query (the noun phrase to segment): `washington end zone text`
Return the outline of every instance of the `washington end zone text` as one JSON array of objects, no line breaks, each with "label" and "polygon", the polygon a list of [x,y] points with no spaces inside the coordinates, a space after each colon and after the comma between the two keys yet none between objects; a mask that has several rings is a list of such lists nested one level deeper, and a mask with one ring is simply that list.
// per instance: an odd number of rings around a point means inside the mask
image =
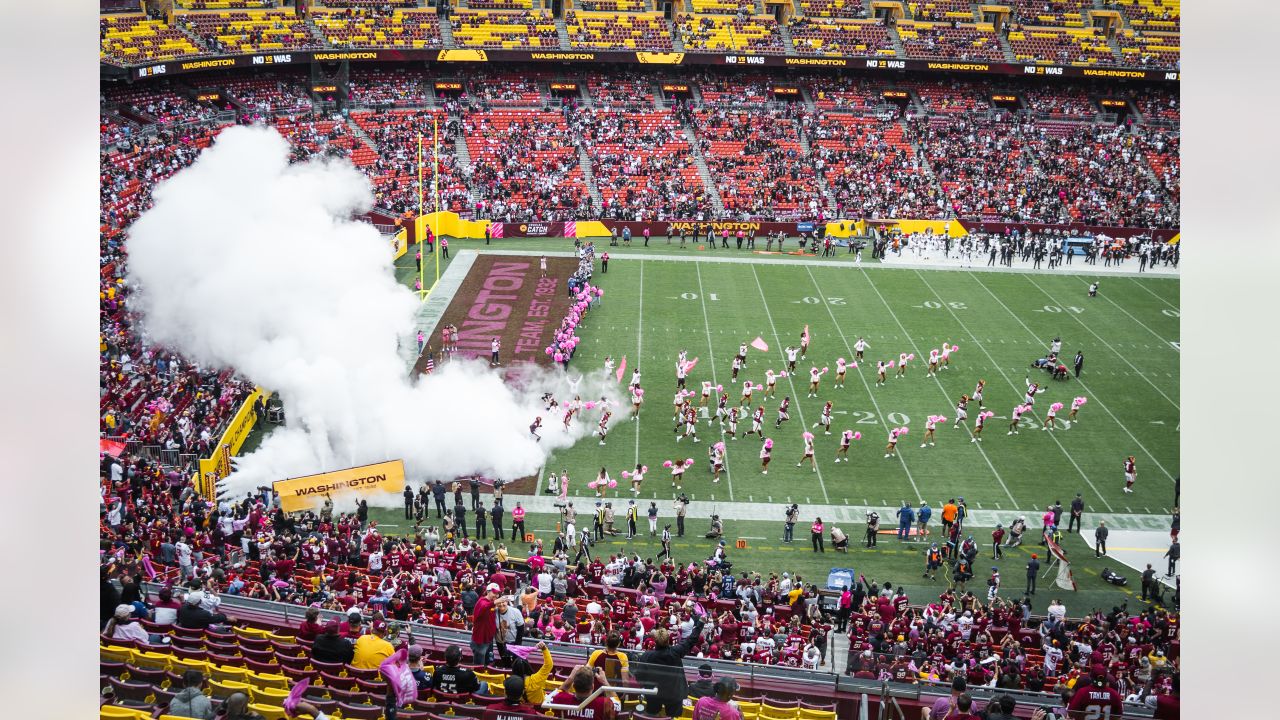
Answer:
[{"label": "washington end zone text", "polygon": [[555,277],[540,278],[536,262],[511,259],[495,259],[490,263],[477,262],[471,273],[482,277],[459,325],[458,345],[460,354],[471,357],[487,357],[493,336],[504,338],[504,355],[512,362],[536,362],[545,343],[558,283]]}]

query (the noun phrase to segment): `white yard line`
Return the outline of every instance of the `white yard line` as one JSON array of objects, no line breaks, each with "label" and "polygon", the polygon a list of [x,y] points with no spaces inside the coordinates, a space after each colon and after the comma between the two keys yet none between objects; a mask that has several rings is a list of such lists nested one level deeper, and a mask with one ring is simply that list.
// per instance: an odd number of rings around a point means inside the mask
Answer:
[{"label": "white yard line", "polygon": [[[1111,299],[1106,292],[1099,293],[1103,299],[1114,306],[1136,323],[1142,327],[1164,344],[1171,345],[1175,351],[1180,353],[1180,348],[1172,342],[1169,341],[1130,313],[1122,306]],[[1157,295],[1156,297],[1167,304],[1168,303]],[[1141,283],[1134,282],[1140,287],[1142,287]],[[1047,291],[1040,290],[1048,295]]]},{"label": "white yard line", "polygon": [[[973,334],[950,306],[943,302],[940,296],[923,275],[917,271],[919,276],[929,290],[935,297],[948,311],[973,342],[988,358],[991,364],[1014,390],[1016,396],[1020,393],[1025,394],[1026,388],[1020,388],[1009,378],[1000,365],[980,341]],[[1089,486],[1111,513],[1114,509],[1063,445],[1058,439],[1055,431],[1050,431],[1050,437]]]},{"label": "white yard line", "polygon": [[1147,288],[1145,284],[1141,282],[1139,282],[1137,278],[1132,278],[1132,281],[1139,287],[1152,296],[1172,309],[1176,311],[1180,310],[1179,306],[1166,300],[1165,298]]},{"label": "white yard line", "polygon": [[[1127,365],[1154,389],[1180,412],[1180,407],[1178,403],[1171,398],[1157,385],[1153,382],[1140,370],[1127,359],[1126,355],[1118,350],[1096,333],[1076,315],[1072,313],[1068,313],[1072,318],[1088,332],[1096,338],[1111,351],[1119,356],[1122,362]],[[1030,277],[1026,280],[1054,302],[1059,302]],[[1169,342],[1161,338],[1162,342]],[[1143,325],[1144,329],[1147,326]],[[1154,336],[1154,331],[1151,332]]]},{"label": "white yard line", "polygon": [[[780,336],[774,323],[766,296],[754,265],[752,265],[752,272],[760,294],[763,308],[772,330],[774,338],[777,344],[776,348],[784,363],[785,368],[786,357]],[[807,431],[809,427],[804,418],[800,400],[792,378],[792,373],[788,372],[787,379],[792,391],[792,396],[795,400],[795,406],[803,431]],[[829,503],[830,501],[823,477],[820,465],[816,463],[816,454],[815,457],[815,466],[825,502]]]},{"label": "white yard line", "polygon": [[[1129,430],[1107,407],[1098,396],[1090,391],[1084,381],[1077,378],[1082,388],[1089,396],[1091,401],[1095,402],[1133,441],[1152,461],[1165,475],[1172,482],[1174,477],[1160,464],[1155,455],[1145,448],[1137,438]],[[1021,319],[1018,315],[1011,310],[997,295],[974,276],[975,281],[985,290],[1030,334],[1034,337],[1039,337]]]},{"label": "white yard line", "polygon": [[[855,354],[829,304],[823,303],[827,310],[849,355],[850,363]],[[862,372],[855,372],[863,384],[876,412],[877,418],[881,418],[882,428],[885,421],[877,401],[868,381]],[[925,500],[913,478],[904,458],[901,453],[895,453],[901,464],[913,489],[916,493],[918,502]],[[819,294],[819,298],[825,297],[810,268],[806,268],[811,280]]]},{"label": "white yard line", "polygon": [[[634,367],[639,367],[642,350],[643,301],[643,280],[644,260],[639,261],[639,270],[638,315],[639,319],[637,325],[637,352]],[[632,468],[640,464],[640,422],[637,418],[635,422],[636,426],[635,439],[635,456]]]},{"label": "white yard line", "polygon": [[[712,384],[718,385],[716,374],[714,357],[708,312],[706,307],[705,296],[700,270],[700,265],[695,264],[699,289],[699,298],[701,302],[709,354],[709,360],[711,364]],[[728,459],[728,445],[726,442],[724,455],[726,483],[730,501],[734,499]],[[723,440],[723,430],[720,436]],[[718,403],[718,396],[715,401]]]},{"label": "white yard line", "polygon": [[[864,277],[883,304],[910,344],[911,349],[922,358],[928,357],[915,344],[914,340],[884,297],[869,276],[864,273]],[[1017,501],[981,446],[981,443],[974,443],[980,454],[1007,495],[1014,507],[1018,507]],[[937,387],[947,403],[944,407],[954,407],[949,405],[951,399],[938,381],[932,383]]]}]

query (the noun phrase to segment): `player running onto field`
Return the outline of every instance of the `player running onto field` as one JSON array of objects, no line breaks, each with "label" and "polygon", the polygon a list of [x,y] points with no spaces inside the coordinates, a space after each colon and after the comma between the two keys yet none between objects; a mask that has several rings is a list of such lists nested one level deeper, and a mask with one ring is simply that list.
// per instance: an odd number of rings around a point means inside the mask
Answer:
[{"label": "player running onto field", "polygon": [[751,420],[752,424],[751,429],[747,434],[756,434],[763,440],[765,439],[763,435],[762,428],[765,411],[764,406],[759,406],[752,415]]},{"label": "player running onto field", "polygon": [[740,371],[742,367],[742,360],[736,356],[732,361],[731,368],[731,381],[736,382]]},{"label": "player running onto field", "polygon": [[796,467],[801,467],[804,461],[808,460],[811,465],[811,471],[816,473],[816,467],[815,452],[813,443],[814,437],[812,433],[805,431],[802,436],[804,441],[804,448],[801,461],[797,463]]},{"label": "player running onto field", "polygon": [[725,446],[723,441],[713,444],[709,449],[709,455],[713,473],[713,483],[718,483],[720,475],[724,468],[725,456]]},{"label": "player running onto field", "polygon": [[745,343],[741,343],[738,352],[737,359],[740,360],[741,366],[745,368],[747,365],[747,351],[748,345]]},{"label": "player running onto field", "polygon": [[784,399],[778,409],[778,415],[775,425],[775,429],[780,428],[783,422],[789,420],[789,410],[790,400],[789,396],[784,396]]},{"label": "player running onto field", "polygon": [[737,439],[739,418],[747,412],[740,407],[734,407],[729,409],[727,414],[728,422],[728,433],[731,439]]},{"label": "player running onto field", "polygon": [[970,398],[966,395],[962,395],[956,406],[956,410],[957,416],[953,424],[953,429],[958,429],[967,418],[967,408]]},{"label": "player running onto field", "polygon": [[830,430],[832,421],[832,407],[833,403],[827,400],[821,413],[819,421],[813,424],[813,427],[816,428],[821,425],[824,429],[826,436],[831,434]]},{"label": "player running onto field", "polygon": [[[728,392],[723,392],[718,399],[715,420],[719,422],[721,430],[723,430],[725,421],[728,414]],[[713,420],[709,418],[709,426]]]},{"label": "player running onto field", "polygon": [[980,409],[984,409],[983,400],[983,393],[986,383],[984,379],[979,379],[971,398],[978,403]]},{"label": "player running onto field", "polygon": [[606,444],[606,440],[608,432],[608,422],[611,417],[611,412],[606,410],[602,415],[599,421],[597,433],[600,438],[599,444],[602,446]]},{"label": "player running onto field", "polygon": [[684,437],[692,436],[694,444],[699,442],[696,432],[697,422],[697,410],[691,406],[685,411],[684,420],[684,434],[681,436],[677,436],[677,442]]}]

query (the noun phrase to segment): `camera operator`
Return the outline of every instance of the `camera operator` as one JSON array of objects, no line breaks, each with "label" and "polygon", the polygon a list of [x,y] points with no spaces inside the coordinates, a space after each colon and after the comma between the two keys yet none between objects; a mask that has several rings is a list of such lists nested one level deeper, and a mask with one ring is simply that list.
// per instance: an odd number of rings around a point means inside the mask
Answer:
[{"label": "camera operator", "polygon": [[798,504],[792,504],[790,507],[785,509],[785,525],[783,543],[789,543],[793,542],[793,535],[794,527],[798,521]]},{"label": "camera operator", "polygon": [[879,528],[879,524],[880,518],[878,513],[874,510],[867,513],[867,518],[865,535],[867,548],[875,547],[877,543],[877,535]]}]

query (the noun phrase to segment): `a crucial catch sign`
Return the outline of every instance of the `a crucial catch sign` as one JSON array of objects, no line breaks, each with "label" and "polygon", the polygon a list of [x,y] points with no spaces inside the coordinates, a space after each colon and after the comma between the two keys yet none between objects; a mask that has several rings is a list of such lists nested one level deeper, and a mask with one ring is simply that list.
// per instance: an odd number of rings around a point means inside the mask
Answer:
[{"label": "a crucial catch sign", "polygon": [[331,496],[335,499],[350,494],[365,496],[385,493],[392,494],[402,493],[405,485],[405,473],[402,459],[329,472],[273,482],[274,491],[280,495],[282,509],[286,512],[297,512],[320,507],[326,495]]}]

